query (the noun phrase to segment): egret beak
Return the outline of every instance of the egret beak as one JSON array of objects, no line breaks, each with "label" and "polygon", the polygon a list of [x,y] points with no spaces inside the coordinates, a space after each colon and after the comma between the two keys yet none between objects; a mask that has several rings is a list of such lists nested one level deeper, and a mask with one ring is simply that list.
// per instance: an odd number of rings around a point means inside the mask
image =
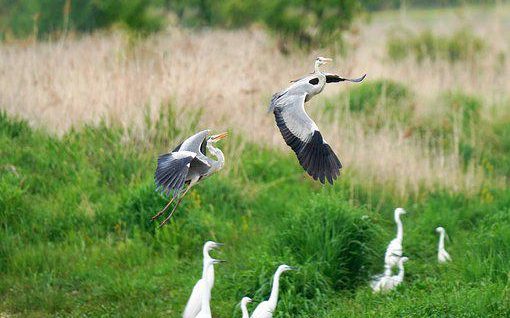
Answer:
[{"label": "egret beak", "polygon": [[211,140],[214,142],[216,142],[225,138],[228,136],[228,132],[222,132],[224,133],[219,133],[221,134],[211,136]]},{"label": "egret beak", "polygon": [[224,246],[224,243],[215,243],[215,247],[220,247]]},{"label": "egret beak", "polygon": [[227,262],[224,260],[214,259],[213,262],[215,264]]},{"label": "egret beak", "polygon": [[290,266],[289,265],[289,269],[292,270],[298,270],[298,267]]}]

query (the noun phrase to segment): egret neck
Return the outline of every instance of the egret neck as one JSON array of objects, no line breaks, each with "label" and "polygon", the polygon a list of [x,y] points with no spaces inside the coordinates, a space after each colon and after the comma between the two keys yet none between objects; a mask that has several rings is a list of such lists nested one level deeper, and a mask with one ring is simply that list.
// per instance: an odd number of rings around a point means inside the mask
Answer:
[{"label": "egret neck", "polygon": [[273,310],[276,308],[278,300],[279,286],[279,280],[282,273],[281,269],[280,271],[279,269],[275,274],[273,280],[272,290],[270,296],[268,300],[268,303]]}]

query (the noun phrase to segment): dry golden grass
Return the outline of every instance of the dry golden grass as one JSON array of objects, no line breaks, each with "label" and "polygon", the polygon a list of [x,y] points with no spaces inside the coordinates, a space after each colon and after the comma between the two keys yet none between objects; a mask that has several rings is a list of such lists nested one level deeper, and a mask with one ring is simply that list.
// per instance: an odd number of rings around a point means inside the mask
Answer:
[{"label": "dry golden grass", "polygon": [[[60,42],[0,44],[0,107],[26,118],[34,125],[44,126],[59,134],[73,126],[102,119],[120,122],[126,126],[143,127],[144,113],[156,114],[160,106],[172,102],[180,114],[185,114],[184,109],[205,109],[199,126],[219,130],[230,128],[245,135],[248,139],[287,149],[270,116],[266,111],[271,94],[287,85],[288,81],[311,71],[314,55],[336,55],[329,50],[325,52],[297,53],[285,56],[280,53],[272,39],[261,30],[191,32],[175,29],[135,42],[120,33],[97,34]],[[371,23],[359,23],[347,37],[351,49],[346,56],[334,56],[335,60],[327,69],[350,77],[368,73],[368,80],[382,78],[403,82],[417,93],[416,114],[428,114],[435,109],[434,97],[442,92],[459,89],[467,93],[480,95],[486,101],[482,116],[493,116],[502,110],[496,107],[505,97],[510,85],[508,64],[499,64],[496,54],[509,54],[508,25],[504,23],[508,10],[487,11],[442,11],[442,16],[430,18],[415,12],[403,16],[396,13],[385,13],[374,16]],[[475,189],[479,186],[484,177],[479,167],[473,165],[463,170],[457,153],[424,146],[428,141],[406,135],[405,125],[377,130],[366,129],[367,122],[347,113],[330,123],[319,110],[325,98],[348,89],[349,84],[328,86],[323,94],[310,102],[308,108],[329,142],[339,154],[348,173],[355,173],[375,184],[390,182],[402,193],[414,192],[422,185],[429,187],[437,185],[457,190]],[[412,60],[391,64],[386,57],[386,36],[396,28],[404,27],[417,30],[429,27],[440,33],[447,33],[466,25],[489,42],[491,51],[483,61],[454,65],[444,62],[418,64]],[[186,121],[185,115],[178,115],[178,121]]]}]

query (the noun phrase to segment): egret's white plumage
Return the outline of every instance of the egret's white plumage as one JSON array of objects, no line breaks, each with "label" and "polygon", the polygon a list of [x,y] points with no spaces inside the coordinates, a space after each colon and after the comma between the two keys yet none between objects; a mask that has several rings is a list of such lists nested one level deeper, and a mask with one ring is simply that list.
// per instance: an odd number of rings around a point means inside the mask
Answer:
[{"label": "egret's white plumage", "polygon": [[252,314],[251,318],[272,318],[277,305],[278,300],[279,288],[279,280],[282,273],[286,271],[293,270],[294,268],[290,266],[286,265],[280,265],[274,275],[272,289],[269,299],[260,303],[255,309]]},{"label": "egret's white plumage", "polygon": [[[199,312],[196,316],[195,318],[212,318],[212,315],[210,306],[211,292],[212,286],[209,285],[207,277],[204,279],[205,287],[201,296],[201,308]],[[222,262],[221,260],[211,259],[210,258],[207,262],[207,267],[212,267],[214,263],[215,264]],[[204,271],[207,272],[207,269]]]},{"label": "egret's white plumage", "polygon": [[397,265],[403,253],[402,243],[403,239],[403,225],[400,216],[406,213],[405,209],[400,208],[396,208],[394,212],[394,218],[397,225],[397,234],[395,238],[389,244],[386,251],[385,256],[385,269],[390,271],[390,274],[392,268]]},{"label": "egret's white plumage", "polygon": [[[213,288],[214,284],[214,265],[209,266],[209,264],[212,259],[208,253],[213,249],[221,246],[224,244],[213,242],[214,241],[209,241],[204,244],[203,249],[203,270],[201,279],[197,281],[193,289],[184,311],[183,314],[183,318],[195,318],[200,311],[202,302],[201,298],[207,288]],[[207,285],[205,281],[205,280],[207,280]]]},{"label": "egret's white plumage", "polygon": [[372,282],[371,286],[374,292],[385,292],[389,291],[393,289],[403,282],[404,276],[404,263],[409,259],[406,257],[401,257],[398,262],[399,274],[391,276],[391,272],[385,271],[384,275],[377,281]]},{"label": "egret's white plumage", "polygon": [[445,263],[451,261],[451,258],[449,254],[445,249],[444,245],[444,241],[446,233],[445,229],[442,227],[438,227],[437,226],[436,231],[440,235],[439,239],[438,248],[438,262],[441,263]]},{"label": "egret's white plumage", "polygon": [[240,304],[241,309],[242,313],[242,318],[250,318],[249,315],[248,309],[247,308],[247,304],[252,302],[252,299],[248,297],[243,297]]},{"label": "egret's white plumage", "polygon": [[[151,219],[154,220],[161,216],[169,207],[172,202],[177,198],[177,203],[164,221],[159,224],[162,226],[168,222],[180,203],[182,199],[186,194],[195,184],[223,168],[224,162],[224,155],[220,149],[214,147],[214,143],[226,137],[227,133],[209,136],[209,130],[204,130],[188,138],[169,153],[160,155],[158,159],[158,163],[155,174],[155,182],[158,190],[167,195],[172,194],[172,198],[166,206]],[[215,160],[207,155],[207,149],[217,159]]]},{"label": "egret's white plumage", "polygon": [[344,81],[361,82],[365,77],[365,75],[356,79],[348,79],[332,74],[325,74],[318,68],[332,59],[322,57],[318,57],[315,62],[315,69],[313,73],[292,82],[288,88],[274,94],[270,102],[269,111],[273,113],[278,127],[287,145],[291,147],[298,159],[300,164],[306,171],[309,175],[323,183],[327,180],[330,184],[339,176],[342,165],[340,161],[329,145],[323,138],[318,127],[306,112],[304,106],[306,102],[322,91],[326,83],[331,83]]}]

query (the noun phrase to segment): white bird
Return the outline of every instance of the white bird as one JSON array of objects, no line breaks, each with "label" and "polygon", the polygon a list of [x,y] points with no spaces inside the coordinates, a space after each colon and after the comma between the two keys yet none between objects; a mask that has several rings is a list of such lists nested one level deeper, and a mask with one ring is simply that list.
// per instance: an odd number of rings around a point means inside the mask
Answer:
[{"label": "white bird", "polygon": [[210,251],[223,245],[224,244],[213,242],[214,241],[209,241],[204,244],[203,249],[203,270],[201,279],[196,283],[193,289],[184,311],[183,314],[183,318],[195,318],[200,311],[202,302],[201,300],[202,296],[207,288],[213,289],[214,283],[214,266],[209,266],[208,264],[212,259],[209,254]]},{"label": "white bird", "polygon": [[251,318],[272,318],[277,305],[278,300],[279,286],[279,281],[280,277],[283,272],[291,270],[295,270],[295,268],[287,265],[280,265],[276,271],[274,275],[272,289],[269,299],[260,303],[255,309],[252,314]]},{"label": "white bird", "polygon": [[436,232],[440,234],[440,236],[438,246],[438,262],[441,263],[445,263],[451,261],[451,258],[449,254],[445,249],[444,244],[445,235],[447,235],[445,229],[442,227],[436,227]]},{"label": "white bird", "polygon": [[406,214],[405,210],[401,208],[397,208],[394,212],[394,218],[397,225],[397,234],[395,238],[390,242],[387,248],[385,255],[385,268],[391,272],[391,269],[398,264],[399,260],[402,256],[403,252],[402,244],[403,238],[403,225],[400,219],[400,215]]},{"label": "white bird", "polygon": [[[206,289],[205,287],[203,293],[201,296],[201,308],[199,312],[196,316],[195,318],[212,318],[212,315],[210,305],[211,291],[212,287],[208,283],[208,279],[203,280],[205,281]],[[214,263],[215,264],[222,262],[224,262],[222,260],[210,259],[207,262],[207,267],[212,267]]]},{"label": "white bird", "polygon": [[248,309],[247,308],[247,304],[252,302],[252,299],[248,297],[243,297],[240,304],[242,313],[242,318],[250,318],[249,315]]},{"label": "white bird", "polygon": [[373,292],[386,292],[391,290],[403,282],[404,276],[404,262],[408,261],[408,257],[401,257],[398,262],[399,272],[398,274],[393,276],[386,270],[385,273],[380,279],[377,283],[372,285]]},{"label": "white bird", "polygon": [[[178,198],[177,203],[164,221],[160,223],[160,227],[167,223],[188,191],[196,184],[216,172],[223,168],[225,158],[222,151],[214,146],[214,144],[228,135],[226,132],[208,137],[210,130],[204,130],[188,138],[169,153],[163,154],[159,156],[154,179],[158,190],[167,195],[173,193],[170,201],[162,210],[152,217],[152,221],[161,216],[168,208],[173,201]],[[215,160],[207,155],[207,149],[217,159]]]},{"label": "white bird", "polygon": [[325,74],[318,68],[332,59],[321,57],[316,58],[314,72],[307,76],[291,82],[292,84],[286,89],[276,93],[272,97],[268,111],[273,113],[278,127],[287,145],[291,147],[298,159],[300,164],[314,180],[318,179],[324,184],[326,179],[330,184],[339,176],[342,165],[340,161],[329,145],[323,138],[316,123],[309,117],[304,108],[305,103],[322,91],[326,83],[331,83],[345,81],[356,82],[360,82],[364,79],[366,74],[359,78],[353,79],[344,78],[333,74]]}]

